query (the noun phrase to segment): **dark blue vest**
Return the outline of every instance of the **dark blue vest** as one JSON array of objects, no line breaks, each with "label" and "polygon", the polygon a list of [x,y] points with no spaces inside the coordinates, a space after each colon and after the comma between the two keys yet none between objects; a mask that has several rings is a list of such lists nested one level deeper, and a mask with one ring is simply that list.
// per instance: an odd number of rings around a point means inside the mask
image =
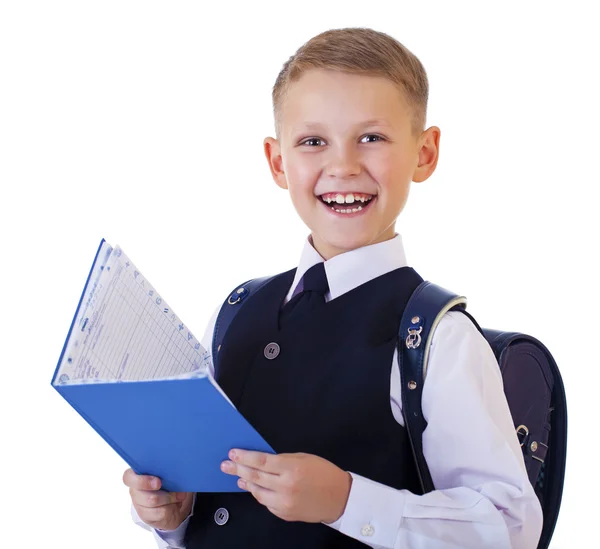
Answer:
[{"label": "dark blue vest", "polygon": [[[250,297],[233,321],[215,358],[216,379],[238,409],[278,453],[304,452],[321,456],[341,468],[395,488],[418,492],[418,479],[405,429],[394,420],[390,405],[390,370],[401,316],[409,298],[422,279],[413,269],[406,267],[382,275],[327,303],[316,316],[291,318],[280,331],[278,324],[278,314],[295,274],[294,270],[279,275]],[[363,543],[348,537],[325,525],[283,521],[272,514],[248,493],[218,494],[198,493],[192,518],[186,531],[186,548],[191,549],[258,549],[343,548],[366,547]],[[265,359],[264,348],[271,343],[278,343],[281,353],[274,359]],[[214,516],[218,509],[226,509],[229,519],[220,526]]]}]

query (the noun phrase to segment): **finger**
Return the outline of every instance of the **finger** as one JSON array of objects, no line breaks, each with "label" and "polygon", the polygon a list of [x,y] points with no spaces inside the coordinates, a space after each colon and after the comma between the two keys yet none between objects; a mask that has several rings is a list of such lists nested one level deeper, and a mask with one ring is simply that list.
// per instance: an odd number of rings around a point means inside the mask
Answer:
[{"label": "finger", "polygon": [[221,469],[228,474],[238,476],[246,481],[271,490],[277,490],[280,484],[280,479],[279,475],[263,471],[229,461],[222,462]]},{"label": "finger", "polygon": [[244,450],[236,449],[232,449],[229,454],[230,459],[237,464],[240,464],[269,473],[275,474],[279,474],[280,471],[279,456],[262,452]]},{"label": "finger", "polygon": [[133,489],[130,490],[133,503],[146,508],[155,508],[178,503],[184,500],[186,496],[185,493],[178,492],[154,491],[137,490]]},{"label": "finger", "polygon": [[161,487],[161,482],[159,478],[146,475],[138,475],[131,469],[127,469],[123,476],[123,483],[130,488],[138,490],[159,490]]},{"label": "finger", "polygon": [[280,496],[274,491],[262,487],[250,482],[248,482],[243,479],[238,479],[238,485],[239,487],[251,493],[258,502],[268,508],[276,508],[280,507]]},{"label": "finger", "polygon": [[155,526],[159,527],[164,524],[167,519],[174,514],[176,510],[174,506],[164,506],[148,508],[142,506],[136,505],[136,510],[143,522],[151,526]]}]

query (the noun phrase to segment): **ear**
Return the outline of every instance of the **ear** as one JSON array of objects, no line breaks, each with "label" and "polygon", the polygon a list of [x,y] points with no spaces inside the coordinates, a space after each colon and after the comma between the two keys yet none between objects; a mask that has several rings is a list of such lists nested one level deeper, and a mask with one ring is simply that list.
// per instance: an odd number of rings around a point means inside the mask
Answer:
[{"label": "ear", "polygon": [[414,172],[412,180],[415,182],[422,182],[429,178],[434,171],[437,165],[439,154],[439,144],[441,131],[438,127],[432,126],[422,133],[420,140],[420,147],[418,153],[418,164]]},{"label": "ear", "polygon": [[281,147],[279,141],[271,137],[267,137],[264,141],[264,150],[273,179],[278,186],[283,189],[287,189],[288,185],[283,168],[283,162],[281,154]]}]

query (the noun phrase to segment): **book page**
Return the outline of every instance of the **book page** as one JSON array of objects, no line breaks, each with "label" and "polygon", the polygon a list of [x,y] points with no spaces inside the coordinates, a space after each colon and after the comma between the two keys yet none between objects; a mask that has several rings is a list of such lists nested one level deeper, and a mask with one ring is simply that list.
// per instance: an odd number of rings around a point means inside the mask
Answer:
[{"label": "book page", "polygon": [[204,376],[207,370],[205,364],[210,355],[159,294],[118,246],[112,249],[107,245],[99,254],[62,358],[56,378],[58,383],[67,384],[95,381],[125,381],[159,379],[199,374]]}]

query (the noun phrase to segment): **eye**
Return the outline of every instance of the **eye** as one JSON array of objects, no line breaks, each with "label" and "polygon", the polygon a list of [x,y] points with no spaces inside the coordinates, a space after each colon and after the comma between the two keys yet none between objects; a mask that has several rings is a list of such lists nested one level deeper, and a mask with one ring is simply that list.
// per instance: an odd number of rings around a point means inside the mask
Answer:
[{"label": "eye", "polygon": [[307,145],[311,147],[318,147],[320,143],[324,143],[324,142],[321,138],[315,137],[311,137],[301,142],[300,145]]},{"label": "eye", "polygon": [[[361,142],[371,142],[375,142],[383,140],[383,137],[380,136],[376,134],[367,134],[361,138]],[[368,139],[368,141],[363,140]]]}]

